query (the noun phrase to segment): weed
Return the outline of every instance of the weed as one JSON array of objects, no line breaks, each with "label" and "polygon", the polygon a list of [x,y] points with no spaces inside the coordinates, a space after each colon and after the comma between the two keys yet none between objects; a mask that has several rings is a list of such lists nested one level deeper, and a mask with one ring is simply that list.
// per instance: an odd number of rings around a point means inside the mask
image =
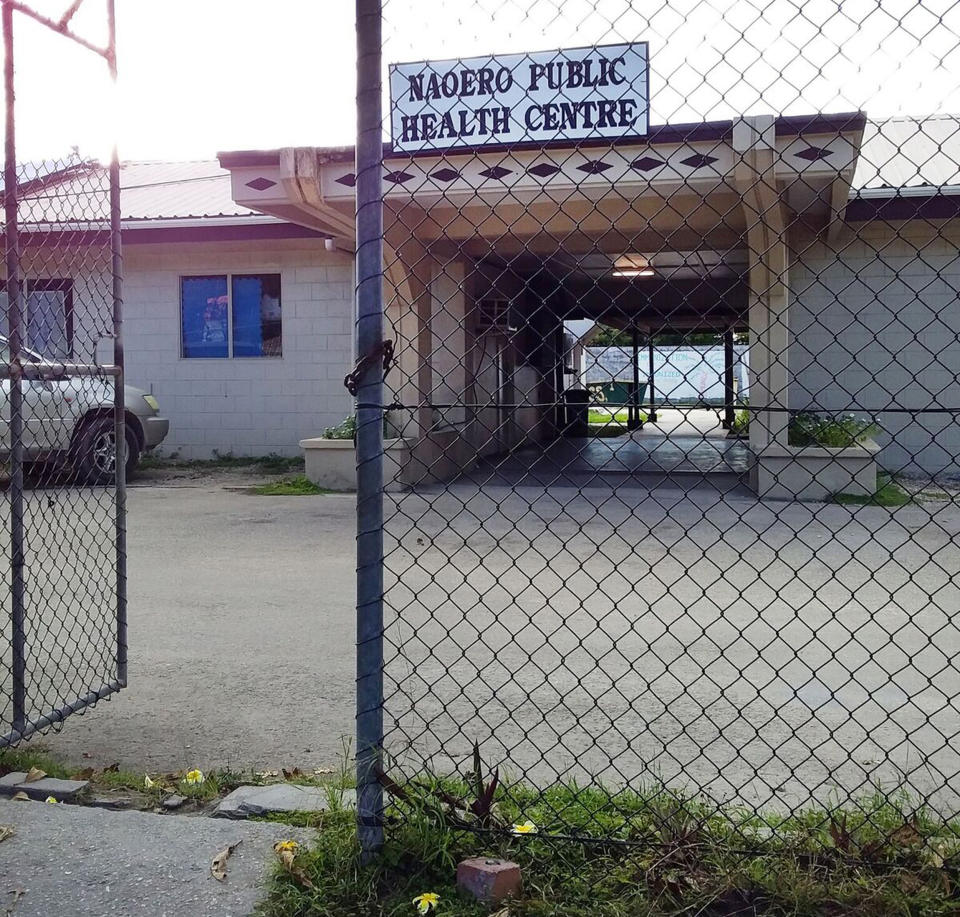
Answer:
[{"label": "weed", "polygon": [[865,495],[838,493],[831,496],[831,502],[846,505],[865,505],[887,507],[898,507],[906,505],[912,502],[912,496],[889,475],[878,475],[878,489],[873,495]]},{"label": "weed", "polygon": [[334,492],[319,487],[302,474],[249,488],[249,492],[255,495],[270,496],[313,495],[328,494]]},{"label": "weed", "polygon": [[[442,914],[452,917],[481,917],[491,910],[460,895],[454,883],[456,863],[469,856],[486,856],[514,860],[525,876],[522,896],[509,904],[509,917],[564,917],[587,914],[603,917],[747,914],[781,915],[854,913],[866,917],[907,914],[937,916],[955,913],[959,825],[947,824],[903,797],[877,793],[840,808],[815,807],[788,815],[720,808],[713,802],[661,788],[637,791],[559,784],[540,791],[524,785],[498,783],[495,775],[480,776],[476,753],[473,771],[461,778],[423,776],[400,785],[383,776],[388,795],[386,845],[373,865],[361,863],[353,813],[335,810],[324,814],[316,845],[297,854],[297,865],[312,887],[286,870],[277,870],[261,912],[268,916],[392,917],[412,913],[410,901],[424,891],[439,894]],[[516,837],[510,823],[532,822],[537,832]]]}]

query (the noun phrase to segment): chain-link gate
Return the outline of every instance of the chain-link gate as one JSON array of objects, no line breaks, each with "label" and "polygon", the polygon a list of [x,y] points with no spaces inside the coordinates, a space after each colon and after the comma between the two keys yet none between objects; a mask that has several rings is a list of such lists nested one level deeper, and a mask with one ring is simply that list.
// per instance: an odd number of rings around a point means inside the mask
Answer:
[{"label": "chain-link gate", "polygon": [[[3,283],[0,432],[6,464],[3,504],[5,618],[3,632],[2,747],[49,728],[122,688],[126,684],[125,463],[117,454],[134,461],[140,447],[136,425],[126,423],[123,376],[119,171],[116,149],[105,162],[80,153],[66,127],[77,123],[73,88],[63,82],[75,60],[92,63],[113,83],[116,73],[114,8],[111,0],[94,10],[82,8],[83,0],[63,4],[56,19],[23,3],[2,0],[5,60],[6,138],[3,192],[4,206],[5,278]],[[90,93],[78,103],[91,123],[110,108],[106,94]],[[48,57],[59,62],[55,80],[35,65]],[[26,124],[30,154],[18,158],[18,139]]]},{"label": "chain-link gate", "polygon": [[[333,154],[319,164],[327,204],[357,193],[360,562],[358,734],[361,840],[370,851],[414,813],[482,833],[666,848],[660,873],[699,855],[706,833],[733,830],[743,849],[807,829],[845,839],[836,822],[803,820],[813,803],[844,810],[882,846],[902,824],[882,815],[892,805],[948,822],[960,813],[960,622],[960,505],[960,119],[942,113],[960,101],[960,9],[947,3],[636,2],[493,2],[436,5],[394,0],[381,4],[361,0],[357,167]],[[395,345],[384,380],[381,340]],[[389,80],[389,108],[380,109],[382,76]]]}]

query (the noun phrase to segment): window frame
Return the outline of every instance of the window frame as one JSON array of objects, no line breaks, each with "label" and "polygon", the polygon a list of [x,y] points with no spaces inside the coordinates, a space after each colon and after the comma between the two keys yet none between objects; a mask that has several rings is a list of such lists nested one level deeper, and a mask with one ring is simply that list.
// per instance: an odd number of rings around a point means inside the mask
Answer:
[{"label": "window frame", "polygon": [[[282,273],[279,269],[267,270],[250,269],[231,271],[201,271],[179,274],[178,279],[179,349],[179,360],[199,360],[212,361],[233,360],[246,360],[255,361],[284,359],[284,328],[283,284]],[[280,292],[280,350],[279,354],[235,355],[234,349],[233,288],[234,277],[252,277],[265,275],[276,276]],[[227,354],[223,356],[186,355],[185,350],[183,300],[183,280],[202,278],[222,278],[226,280],[227,310]]]},{"label": "window frame", "polygon": [[[61,360],[69,362],[74,359],[75,352],[74,329],[74,278],[58,277],[48,278],[22,278],[26,333],[22,340],[23,347],[30,350],[37,350],[34,344],[29,338],[29,307],[28,298],[31,292],[64,292],[64,323],[67,345],[67,356]],[[0,279],[0,294],[7,295],[7,279]],[[7,337],[9,337],[9,298],[7,304]],[[46,358],[53,358],[46,354]]]}]

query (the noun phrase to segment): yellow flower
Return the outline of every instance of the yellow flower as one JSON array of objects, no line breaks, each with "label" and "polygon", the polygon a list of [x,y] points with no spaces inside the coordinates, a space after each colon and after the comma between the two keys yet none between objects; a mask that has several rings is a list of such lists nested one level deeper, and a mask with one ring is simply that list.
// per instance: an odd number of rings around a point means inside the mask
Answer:
[{"label": "yellow flower", "polygon": [[298,842],[291,840],[285,840],[277,843],[274,848],[277,853],[279,853],[287,851],[295,853],[299,848]]},{"label": "yellow flower", "polygon": [[417,909],[418,913],[422,915],[426,915],[436,910],[439,904],[439,895],[435,893],[424,893],[413,899],[413,903]]},{"label": "yellow flower", "polygon": [[148,790],[154,788],[155,784],[153,780],[148,776],[150,775],[145,775],[144,780],[144,788]]},{"label": "yellow flower", "polygon": [[515,835],[521,835],[534,834],[538,833],[538,827],[529,820],[521,824],[514,824],[512,827],[512,833]]},{"label": "yellow flower", "polygon": [[194,769],[187,772],[183,780],[189,785],[202,785],[205,779],[204,774],[198,769]]},{"label": "yellow flower", "polygon": [[46,798],[45,802],[51,804],[56,804],[59,802],[58,801],[55,797],[51,795]]}]

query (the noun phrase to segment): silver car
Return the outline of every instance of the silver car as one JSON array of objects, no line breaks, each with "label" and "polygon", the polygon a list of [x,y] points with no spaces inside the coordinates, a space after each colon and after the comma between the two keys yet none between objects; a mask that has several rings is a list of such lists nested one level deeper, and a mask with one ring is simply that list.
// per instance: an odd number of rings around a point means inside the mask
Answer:
[{"label": "silver car", "polygon": [[[52,367],[48,373],[41,370],[39,379],[25,380],[23,384],[23,439],[25,459],[31,462],[52,462],[67,467],[82,480],[105,483],[113,479],[116,471],[116,448],[113,417],[113,384],[95,377],[72,377],[56,370],[56,363],[24,348],[24,357],[31,362]],[[143,390],[127,385],[124,390],[126,432],[125,455],[126,473],[130,475],[143,453],[157,447],[168,434],[169,421],[159,415],[159,406],[155,398]],[[10,452],[10,379],[4,379],[0,385],[0,453],[7,457]],[[0,335],[0,361],[9,362],[9,342]]]}]

